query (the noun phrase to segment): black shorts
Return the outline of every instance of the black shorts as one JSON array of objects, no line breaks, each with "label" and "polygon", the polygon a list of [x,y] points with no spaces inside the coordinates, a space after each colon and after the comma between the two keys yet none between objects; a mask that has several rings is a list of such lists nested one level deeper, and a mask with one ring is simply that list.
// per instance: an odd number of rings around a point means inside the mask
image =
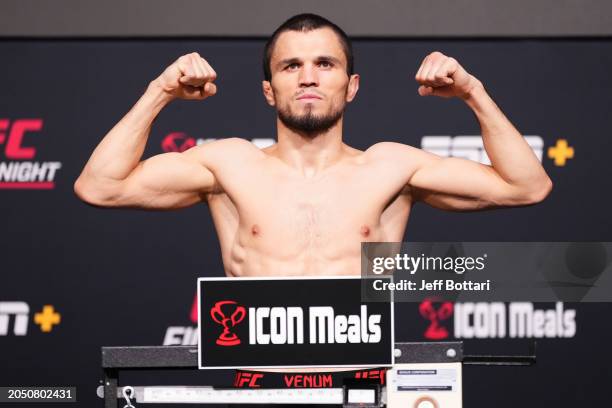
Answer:
[{"label": "black shorts", "polygon": [[237,369],[232,387],[237,388],[341,388],[345,382],[349,381],[353,382],[358,381],[384,385],[386,376],[386,368],[373,368],[371,369],[345,371],[327,372],[291,372],[291,373],[238,370]]}]

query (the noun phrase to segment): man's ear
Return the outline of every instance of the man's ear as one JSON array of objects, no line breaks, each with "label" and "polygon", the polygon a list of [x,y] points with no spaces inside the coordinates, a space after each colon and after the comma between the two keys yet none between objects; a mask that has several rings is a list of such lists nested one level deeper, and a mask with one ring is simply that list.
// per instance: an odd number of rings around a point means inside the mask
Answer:
[{"label": "man's ear", "polygon": [[358,91],[359,87],[360,76],[358,74],[354,74],[350,76],[346,97],[346,102],[351,102],[355,97]]},{"label": "man's ear", "polygon": [[271,84],[269,81],[265,80],[263,81],[262,82],[262,88],[264,96],[267,102],[270,106],[275,106],[276,104],[273,90],[272,89]]}]

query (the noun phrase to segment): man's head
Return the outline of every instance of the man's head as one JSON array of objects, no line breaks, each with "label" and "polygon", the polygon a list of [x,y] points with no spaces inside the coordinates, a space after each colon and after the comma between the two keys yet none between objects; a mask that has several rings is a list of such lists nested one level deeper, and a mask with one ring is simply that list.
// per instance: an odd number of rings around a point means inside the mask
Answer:
[{"label": "man's head", "polygon": [[311,14],[301,14],[291,18],[281,25],[273,34],[266,45],[264,52],[264,76],[263,87],[264,95],[269,104],[277,108],[279,118],[284,125],[305,135],[313,137],[335,125],[342,116],[346,103],[352,101],[358,89],[359,77],[353,73],[353,61],[351,44],[347,36],[339,27],[322,17]]}]

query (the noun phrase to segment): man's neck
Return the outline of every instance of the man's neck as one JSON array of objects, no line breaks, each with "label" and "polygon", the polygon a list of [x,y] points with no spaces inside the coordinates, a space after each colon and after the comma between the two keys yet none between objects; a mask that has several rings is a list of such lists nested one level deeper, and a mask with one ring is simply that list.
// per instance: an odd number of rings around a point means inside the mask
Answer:
[{"label": "man's neck", "polygon": [[300,173],[305,177],[313,177],[335,164],[342,159],[345,151],[344,145],[342,141],[342,118],[336,124],[326,131],[315,135],[307,135],[300,133],[288,128],[279,120],[277,120],[278,140],[275,151],[277,157]]}]

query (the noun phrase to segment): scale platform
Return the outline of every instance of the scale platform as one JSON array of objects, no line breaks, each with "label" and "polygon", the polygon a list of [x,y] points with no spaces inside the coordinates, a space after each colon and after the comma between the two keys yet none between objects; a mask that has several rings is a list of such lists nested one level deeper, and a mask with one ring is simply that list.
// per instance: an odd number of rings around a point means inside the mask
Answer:
[{"label": "scale platform", "polygon": [[126,370],[198,369],[198,348],[194,346],[102,347],[102,366],[104,373],[103,386],[98,387],[98,396],[104,399],[104,408],[118,408],[118,399],[125,400],[125,407],[134,407],[133,403],[142,404],[253,404],[257,405],[286,404],[336,404],[343,407],[434,408],[460,408],[462,404],[462,368],[463,364],[480,365],[514,365],[527,366],[535,363],[535,342],[527,355],[500,356],[486,355],[463,355],[463,342],[405,342],[395,344],[395,363],[387,372],[386,385],[354,382],[347,383],[340,388],[237,389],[233,388],[217,388],[210,386],[118,386],[119,372]]}]

